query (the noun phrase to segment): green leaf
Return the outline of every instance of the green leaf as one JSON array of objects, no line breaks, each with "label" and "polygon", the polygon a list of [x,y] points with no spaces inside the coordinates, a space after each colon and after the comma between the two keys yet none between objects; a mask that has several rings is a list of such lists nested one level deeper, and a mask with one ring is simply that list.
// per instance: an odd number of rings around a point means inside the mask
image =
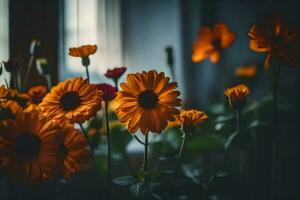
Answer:
[{"label": "green leaf", "polygon": [[222,137],[216,134],[206,134],[201,136],[195,137],[191,137],[187,139],[187,146],[190,151],[190,153],[197,152],[197,155],[200,151],[201,153],[208,152],[213,152],[220,151],[224,149],[225,138]]},{"label": "green leaf", "polygon": [[122,177],[118,177],[112,180],[112,182],[116,184],[116,185],[123,186],[130,186],[138,182],[138,181],[135,177],[131,176],[120,176]]},{"label": "green leaf", "polygon": [[232,145],[237,141],[237,139],[238,133],[236,132],[235,132],[231,134],[227,139],[224,145],[224,147],[227,151],[231,146]]},{"label": "green leaf", "polygon": [[253,120],[255,121],[252,121],[248,127],[245,129],[252,129],[257,128],[263,126],[268,126],[269,124],[268,123],[257,120]]},{"label": "green leaf", "polygon": [[191,179],[194,183],[199,184],[201,183],[200,176],[202,172],[202,170],[198,168],[195,164],[185,164],[181,167],[183,172],[185,176]]}]

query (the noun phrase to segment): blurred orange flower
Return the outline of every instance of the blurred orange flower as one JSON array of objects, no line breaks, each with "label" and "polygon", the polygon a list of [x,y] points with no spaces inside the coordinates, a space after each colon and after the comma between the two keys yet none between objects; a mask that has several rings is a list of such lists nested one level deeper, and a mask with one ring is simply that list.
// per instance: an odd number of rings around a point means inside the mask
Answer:
[{"label": "blurred orange flower", "polygon": [[257,67],[254,65],[250,65],[246,66],[241,66],[237,68],[236,67],[235,74],[237,77],[252,78],[254,75],[255,77],[255,75],[257,71]]},{"label": "blurred orange flower", "polygon": [[75,129],[72,125],[68,125],[66,126],[67,130],[63,145],[64,167],[64,177],[68,179],[73,174],[82,170],[83,165],[87,163],[89,161],[90,157],[90,151],[88,148],[88,142],[84,136],[80,131]]},{"label": "blurred orange flower", "polygon": [[15,101],[11,100],[1,100],[0,98],[0,123],[5,124],[6,122],[6,120],[12,119],[14,120],[19,117],[19,116],[23,110]]},{"label": "blurred orange flower", "polygon": [[116,99],[118,103],[118,107],[116,109],[116,113],[122,123],[126,123],[128,126],[128,131],[131,133],[135,133],[139,128],[143,134],[147,134],[150,131],[156,133],[161,133],[163,129],[168,125],[168,121],[175,121],[174,115],[179,114],[179,110],[175,107],[181,106],[181,99],[178,98],[180,92],[175,90],[177,87],[177,83],[173,82],[169,83],[169,79],[163,72],[159,73],[154,70],[146,72],[144,71],[141,73],[129,74],[127,77],[127,83],[121,83],[120,86],[122,90],[118,92]]},{"label": "blurred orange flower", "polygon": [[198,62],[202,61],[207,58],[209,58],[211,62],[215,64],[216,63],[218,62],[220,58],[220,54],[222,49],[227,48],[232,44],[235,39],[235,33],[229,31],[229,30],[226,24],[222,23],[219,23],[215,25],[213,29],[207,26],[203,26],[199,31],[197,37],[197,38],[193,43],[192,47],[193,51],[192,60],[194,62]]},{"label": "blurred orange flower", "polygon": [[250,92],[249,88],[245,85],[243,84],[239,84],[239,85],[229,88],[225,89],[224,94],[228,97],[230,106],[234,109],[241,109],[244,105],[246,101],[246,97]]},{"label": "blurred orange flower", "polygon": [[203,112],[198,110],[192,109],[188,110],[181,110],[180,115],[180,120],[182,124],[182,128],[184,133],[187,134],[189,134],[193,132],[198,125],[202,123],[208,119],[208,116]]},{"label": "blurred orange flower", "polygon": [[260,53],[267,53],[266,59],[264,64],[266,69],[268,69],[270,65],[270,60],[274,57],[278,59],[283,60],[288,63],[293,64],[297,63],[299,58],[300,45],[299,40],[299,35],[300,37],[299,31],[285,24],[281,18],[275,15],[271,15],[273,16],[269,17],[267,23],[263,25],[258,25],[256,24],[251,27],[248,34],[250,38],[249,47],[254,51]]},{"label": "blurred orange flower", "polygon": [[47,87],[42,85],[38,85],[40,86],[35,86],[30,88],[27,93],[30,97],[30,99],[31,103],[38,104],[41,102],[42,102],[42,100],[47,93]]},{"label": "blurred orange flower", "polygon": [[87,80],[80,77],[77,78],[66,80],[53,87],[50,92],[45,96],[43,100],[40,104],[41,112],[45,114],[48,118],[59,120],[61,124],[65,124],[65,122],[76,123],[82,123],[92,117],[96,115],[97,111],[101,109],[102,96],[102,92],[93,84],[89,84]]},{"label": "blurred orange flower", "polygon": [[85,45],[75,48],[76,47],[70,48],[69,49],[69,55],[75,57],[88,57],[90,55],[95,54],[95,53],[97,50],[97,45]]},{"label": "blurred orange flower", "polygon": [[25,183],[35,184],[53,177],[57,171],[60,162],[60,156],[58,156],[60,152],[60,144],[63,144],[64,130],[58,124],[51,120],[46,121],[40,118],[37,112],[25,112],[15,120],[8,120],[6,125],[4,126],[0,123],[0,150],[1,154],[0,155],[2,162],[0,163],[5,173],[15,181]]},{"label": "blurred orange flower", "polygon": [[30,99],[29,95],[25,93],[21,93],[17,90],[9,88],[5,88],[4,86],[0,86],[0,97],[1,99],[12,100],[16,101],[21,107],[25,108],[28,104]]}]

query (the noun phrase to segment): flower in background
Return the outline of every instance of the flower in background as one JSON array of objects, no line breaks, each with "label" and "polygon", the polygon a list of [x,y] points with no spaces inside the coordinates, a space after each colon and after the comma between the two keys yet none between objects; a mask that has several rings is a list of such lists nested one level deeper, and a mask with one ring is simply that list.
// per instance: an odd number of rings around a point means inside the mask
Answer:
[{"label": "flower in background", "polygon": [[229,31],[229,30],[226,24],[222,23],[217,23],[212,30],[209,26],[203,26],[199,31],[197,37],[197,39],[193,42],[192,49],[193,49],[192,60],[194,62],[198,62],[202,61],[207,58],[209,58],[211,62],[215,64],[219,61],[220,57],[221,50],[227,48],[232,44],[235,39],[235,33]]},{"label": "flower in background", "polygon": [[35,86],[30,88],[27,93],[30,97],[30,99],[31,103],[36,104],[38,104],[42,102],[42,100],[47,93],[47,87],[42,85],[38,85],[40,86]]},{"label": "flower in background", "polygon": [[9,60],[5,62],[5,61],[3,62],[5,70],[8,72],[12,73],[16,73],[19,69],[19,66],[16,60],[10,59]]},{"label": "flower in background", "polygon": [[74,128],[71,124],[66,126],[67,130],[65,136],[63,145],[61,149],[63,154],[64,162],[64,169],[63,171],[64,177],[68,179],[73,174],[78,172],[82,170],[84,164],[85,164],[89,161],[91,154],[90,155],[90,150],[88,148],[88,142],[82,133]]},{"label": "flower in background", "polygon": [[236,67],[235,74],[238,77],[250,78],[254,77],[257,71],[257,67],[254,65],[250,65],[246,66],[241,66],[237,68]]},{"label": "flower in background", "polygon": [[5,124],[6,122],[6,120],[14,120],[19,117],[19,116],[23,110],[22,107],[19,106],[18,103],[12,100],[7,100],[3,99],[5,100],[0,100],[0,124]]},{"label": "flower in background", "polygon": [[21,107],[25,108],[28,104],[30,99],[29,95],[25,93],[21,93],[17,90],[9,88],[5,88],[4,86],[0,86],[0,98],[7,100],[13,100],[17,102]]},{"label": "flower in background", "polygon": [[180,120],[182,124],[182,129],[185,134],[191,134],[195,130],[198,125],[202,123],[208,119],[208,116],[203,112],[198,110],[193,109],[189,110],[181,110],[180,115],[179,121]]},{"label": "flower in background", "polygon": [[116,93],[117,91],[116,87],[111,86],[110,84],[102,83],[103,84],[98,84],[96,85],[98,89],[102,91],[103,93],[103,99],[104,101],[108,101],[112,100],[116,97]]},{"label": "flower in background", "polygon": [[4,126],[0,123],[0,150],[1,162],[0,163],[5,173],[11,177],[15,181],[25,183],[35,184],[53,177],[58,169],[60,161],[59,152],[60,154],[60,146],[63,142],[64,134],[64,130],[58,124],[51,120],[46,121],[35,112],[25,112],[15,120],[8,120],[6,125]]},{"label": "flower in background", "polygon": [[250,92],[249,88],[245,85],[243,84],[239,84],[239,85],[229,88],[225,89],[224,94],[228,97],[229,101],[229,105],[234,109],[240,109],[245,105],[246,101],[246,97]]},{"label": "flower in background", "polygon": [[118,88],[118,81],[120,77],[124,74],[127,69],[127,68],[123,66],[124,67],[117,67],[112,69],[108,69],[106,73],[105,72],[105,76],[108,78],[111,78],[114,82],[115,83],[115,87]]},{"label": "flower in background", "polygon": [[95,54],[95,53],[97,50],[97,45],[85,45],[75,48],[76,47],[70,48],[69,49],[69,55],[75,57],[81,57],[81,58],[90,56],[91,55]]},{"label": "flower in background", "polygon": [[82,123],[87,120],[96,115],[97,111],[101,110],[102,95],[102,91],[98,90],[96,85],[92,84],[89,84],[87,80],[80,77],[77,78],[66,80],[53,87],[50,92],[45,96],[43,100],[40,104],[41,112],[47,116],[47,117],[59,120],[63,125],[65,122],[76,123]]},{"label": "flower in background", "polygon": [[299,31],[285,24],[281,18],[273,14],[268,20],[266,24],[260,25],[254,24],[250,29],[248,34],[250,38],[249,45],[252,50],[259,53],[267,53],[267,55],[264,64],[265,68],[268,69],[270,65],[271,58],[276,58],[284,61],[291,64],[297,64],[299,57],[298,55],[300,50],[299,35],[300,37]]},{"label": "flower in background", "polygon": [[168,121],[175,121],[174,115],[179,114],[179,110],[175,107],[181,106],[181,99],[177,98],[181,93],[175,89],[178,87],[176,82],[169,82],[169,78],[165,76],[164,72],[159,73],[154,70],[146,72],[144,71],[141,73],[129,74],[127,77],[127,82],[121,83],[120,86],[122,90],[119,91],[116,99],[118,103],[118,107],[116,109],[116,113],[122,123],[126,123],[128,126],[128,131],[131,133],[135,133],[139,128],[143,134],[147,134],[149,131],[157,133],[161,133],[163,129],[168,125]]}]

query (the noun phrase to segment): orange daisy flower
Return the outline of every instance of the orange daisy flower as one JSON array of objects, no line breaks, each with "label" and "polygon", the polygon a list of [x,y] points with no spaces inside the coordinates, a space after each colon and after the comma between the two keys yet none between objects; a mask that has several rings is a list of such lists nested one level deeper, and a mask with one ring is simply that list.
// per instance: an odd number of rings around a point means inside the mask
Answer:
[{"label": "orange daisy flower", "polygon": [[0,123],[4,124],[2,125],[6,124],[6,120],[13,119],[14,119],[18,118],[20,114],[23,110],[22,107],[19,106],[18,103],[12,100],[1,100],[0,98]]},{"label": "orange daisy flower", "polygon": [[74,129],[74,127],[70,125],[71,126],[67,126],[68,129],[66,133],[63,145],[64,165],[64,177],[68,179],[73,174],[78,172],[82,170],[83,165],[87,163],[89,161],[90,157],[90,152],[88,148],[88,142],[82,133],[78,130]]},{"label": "orange daisy flower", "polygon": [[102,91],[98,90],[96,85],[92,84],[89,84],[87,80],[79,77],[77,78],[66,80],[53,87],[50,92],[45,96],[43,100],[40,104],[41,112],[45,114],[48,118],[59,120],[61,124],[65,124],[66,122],[75,123],[82,123],[87,120],[96,115],[97,111],[101,110],[102,95]]},{"label": "orange daisy flower", "polygon": [[192,133],[198,125],[202,123],[208,119],[208,116],[203,112],[198,110],[192,109],[190,110],[181,110],[180,114],[180,118],[179,118],[182,124],[182,129],[185,134]]},{"label": "orange daisy flower", "polygon": [[87,57],[91,55],[95,54],[95,53],[97,50],[97,45],[85,45],[75,48],[74,46],[73,48],[69,48],[69,55],[75,57]]},{"label": "orange daisy flower", "polygon": [[163,72],[159,73],[154,70],[146,72],[144,71],[141,73],[129,74],[127,77],[127,83],[121,83],[120,86],[122,90],[118,92],[116,99],[118,103],[116,110],[116,113],[122,123],[126,123],[128,126],[128,131],[131,133],[135,133],[139,128],[143,134],[147,134],[149,131],[157,133],[161,133],[163,129],[168,125],[168,121],[175,121],[174,115],[179,114],[179,110],[175,107],[181,106],[181,99],[178,98],[180,92],[175,90],[177,87],[177,83],[173,82],[169,83],[169,79]]},{"label": "orange daisy flower", "polygon": [[33,184],[50,179],[54,176],[60,163],[61,163],[59,155],[60,146],[63,142],[64,130],[51,120],[47,121],[39,117],[38,113],[34,112],[25,112],[15,120],[8,120],[6,125],[4,126],[0,123],[0,155],[2,162],[0,163],[5,173],[15,181],[23,183],[28,183]]},{"label": "orange daisy flower", "polygon": [[299,31],[295,29],[290,27],[286,24],[285,24],[281,18],[273,14],[268,20],[266,24],[262,25],[258,25],[256,24],[251,27],[248,34],[250,38],[249,47],[254,51],[260,53],[268,53],[264,64],[266,69],[268,69],[270,65],[271,58],[274,57],[278,59],[283,60],[288,63],[292,64],[296,63],[299,58],[298,54],[300,50],[299,36]]},{"label": "orange daisy flower", "polygon": [[246,101],[246,97],[250,92],[249,88],[245,85],[243,84],[239,84],[239,85],[229,88],[225,89],[224,94],[228,97],[230,106],[234,109],[241,109],[244,105]]},{"label": "orange daisy flower", "polygon": [[250,65],[246,66],[241,66],[237,68],[236,67],[235,74],[237,77],[252,78],[254,75],[255,77],[255,75],[257,71],[257,67],[254,65]]},{"label": "orange daisy flower", "polygon": [[194,62],[198,62],[202,61],[207,58],[209,58],[211,62],[215,64],[216,63],[218,62],[220,58],[220,54],[221,50],[227,48],[232,44],[235,39],[235,33],[229,31],[229,30],[226,24],[222,23],[219,23],[215,25],[213,29],[207,26],[203,26],[199,31],[197,37],[197,39],[193,42],[192,49],[193,49],[192,60]]},{"label": "orange daisy flower", "polygon": [[42,85],[37,86],[31,87],[28,91],[28,96],[29,94],[30,98],[31,103],[35,104],[39,104],[47,93],[47,87]]},{"label": "orange daisy flower", "polygon": [[8,88],[3,87],[5,86],[1,86],[0,89],[0,99],[13,100],[17,102],[21,107],[25,108],[28,104],[30,99],[29,95],[25,93],[21,93],[18,91],[14,89]]}]

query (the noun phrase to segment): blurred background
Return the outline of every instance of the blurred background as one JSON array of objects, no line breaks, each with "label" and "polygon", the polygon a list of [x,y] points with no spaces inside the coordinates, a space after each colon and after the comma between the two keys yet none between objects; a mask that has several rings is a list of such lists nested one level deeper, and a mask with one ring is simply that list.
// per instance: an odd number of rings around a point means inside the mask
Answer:
[{"label": "blurred background", "polygon": [[[290,24],[300,27],[300,1],[296,0],[131,0],[0,0],[0,61],[5,61],[11,58],[16,59],[21,67],[21,76],[24,76],[29,57],[29,47],[33,39],[41,41],[41,57],[47,58],[51,69],[51,81],[53,85],[63,80],[76,76],[85,76],[85,70],[81,65],[80,59],[73,58],[68,55],[68,48],[88,44],[98,44],[98,52],[91,57],[91,63],[90,70],[92,83],[110,82],[103,75],[107,69],[126,65],[128,73],[154,69],[165,72],[174,81],[178,82],[184,104],[188,108],[196,108],[206,111],[213,109],[224,111],[225,98],[223,94],[223,89],[242,81],[235,76],[235,69],[240,66],[256,65],[258,70],[257,74],[251,82],[246,82],[252,90],[250,100],[261,101],[262,97],[271,93],[271,73],[265,71],[263,66],[265,55],[259,54],[250,50],[249,45],[248,31],[253,24],[264,21],[269,16],[274,13],[278,13]],[[284,176],[284,191],[290,194],[290,199],[294,199],[298,195],[300,159],[299,142],[300,138],[298,125],[300,121],[299,114],[300,92],[300,78],[299,67],[284,66],[281,73],[280,94],[293,103],[293,114],[286,116],[282,114],[283,127],[285,131],[282,141],[284,164],[282,169]],[[236,33],[236,39],[232,45],[222,53],[222,59],[216,64],[212,64],[208,59],[198,63],[193,63],[191,59],[193,42],[196,38],[199,29],[204,25],[212,27],[219,22],[224,22],[232,32]],[[34,69],[30,76],[30,86],[45,84],[46,80]],[[9,72],[0,77],[0,84],[4,84],[3,77],[9,78]],[[268,170],[268,165],[262,165],[261,175]],[[212,162],[215,158],[205,157],[207,163]],[[263,148],[259,153],[264,154]]]}]

